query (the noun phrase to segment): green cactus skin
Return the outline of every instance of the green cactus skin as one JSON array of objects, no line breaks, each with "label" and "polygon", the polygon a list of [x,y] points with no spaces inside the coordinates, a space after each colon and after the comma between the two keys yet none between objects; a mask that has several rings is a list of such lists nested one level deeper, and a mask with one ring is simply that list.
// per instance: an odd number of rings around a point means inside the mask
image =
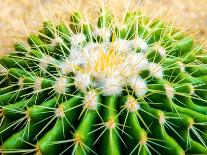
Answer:
[{"label": "green cactus skin", "polygon": [[1,142],[0,153],[5,154],[12,154],[59,155],[65,154],[80,155],[96,154],[105,155],[138,154],[143,155],[166,154],[173,155],[196,154],[207,154],[207,56],[204,49],[189,36],[157,19],[151,20],[140,12],[127,12],[122,23],[118,24],[110,10],[106,7],[102,7],[97,25],[85,21],[80,11],[76,11],[70,16],[70,25],[63,22],[56,26],[51,20],[44,23],[39,35],[31,34],[28,38],[28,45],[19,42],[15,44],[15,51],[9,55],[1,57],[0,62],[0,136]]}]

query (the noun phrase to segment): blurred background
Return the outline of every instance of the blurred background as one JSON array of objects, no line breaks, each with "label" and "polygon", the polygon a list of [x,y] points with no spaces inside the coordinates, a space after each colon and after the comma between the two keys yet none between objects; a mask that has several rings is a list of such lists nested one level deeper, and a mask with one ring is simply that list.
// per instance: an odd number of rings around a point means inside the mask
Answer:
[{"label": "blurred background", "polygon": [[[71,6],[77,6],[81,8],[92,7],[96,6],[97,0],[0,0],[0,55],[4,54],[12,50],[12,43],[18,40],[24,39],[24,35],[25,31],[29,31],[35,28],[38,28],[38,24],[52,16],[64,18],[68,18]],[[165,18],[169,18],[177,27],[181,27],[185,26],[190,27],[191,31],[196,32],[196,37],[200,40],[207,40],[207,0],[130,0],[110,0],[110,5],[114,8],[118,10],[124,9],[129,2],[132,7],[136,5],[144,10],[148,14],[152,16],[158,13]]]}]

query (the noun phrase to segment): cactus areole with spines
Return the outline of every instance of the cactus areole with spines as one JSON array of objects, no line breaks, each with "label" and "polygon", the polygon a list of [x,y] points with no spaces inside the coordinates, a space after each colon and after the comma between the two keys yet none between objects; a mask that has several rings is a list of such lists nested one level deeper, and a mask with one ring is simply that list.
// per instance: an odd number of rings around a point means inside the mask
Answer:
[{"label": "cactus areole with spines", "polygon": [[106,7],[102,7],[96,24],[85,19],[80,11],[76,11],[71,15],[69,24],[65,23],[55,24],[51,21],[45,22],[39,34],[31,34],[28,38],[28,45],[18,42],[15,46],[15,52],[0,58],[0,139],[1,145],[0,150],[1,154],[64,155],[62,154],[83,155],[93,154],[102,155],[160,155],[207,154],[207,55],[203,47],[192,38],[176,28],[157,19],[151,20],[140,12],[127,12],[123,18],[123,22],[118,23],[110,10]]}]

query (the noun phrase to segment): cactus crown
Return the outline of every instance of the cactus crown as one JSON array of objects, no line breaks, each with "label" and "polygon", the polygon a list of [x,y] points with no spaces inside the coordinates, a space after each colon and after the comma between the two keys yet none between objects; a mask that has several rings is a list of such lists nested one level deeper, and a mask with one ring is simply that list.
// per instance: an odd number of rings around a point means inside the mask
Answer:
[{"label": "cactus crown", "polygon": [[163,154],[182,155],[186,153],[207,154],[206,144],[207,140],[207,109],[206,105],[207,99],[207,56],[201,46],[193,40],[192,36],[186,36],[183,32],[176,29],[171,25],[167,25],[157,19],[151,20],[140,12],[127,12],[121,24],[116,22],[110,10],[106,7],[102,7],[97,25],[93,25],[89,20],[85,20],[80,11],[74,12],[70,18],[70,24],[61,23],[57,25],[50,21],[45,22],[39,35],[32,34],[28,38],[29,47],[22,43],[16,43],[14,52],[7,56],[3,56],[0,60],[0,131],[1,145],[0,152],[4,154],[18,154],[29,153],[38,155],[67,154],[106,154],[110,155],[129,154]]}]

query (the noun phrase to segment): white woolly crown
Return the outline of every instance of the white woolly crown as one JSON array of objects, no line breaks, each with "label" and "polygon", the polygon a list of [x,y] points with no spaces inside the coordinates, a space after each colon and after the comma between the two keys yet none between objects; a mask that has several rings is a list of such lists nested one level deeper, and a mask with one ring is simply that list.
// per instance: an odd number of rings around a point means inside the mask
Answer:
[{"label": "white woolly crown", "polygon": [[[71,39],[71,48],[70,55],[60,66],[63,76],[71,72],[75,75],[74,78],[74,83],[75,87],[85,92],[89,86],[94,86],[100,89],[105,96],[112,95],[119,95],[122,93],[123,87],[130,85],[135,92],[136,96],[141,96],[145,95],[147,89],[145,80],[140,77],[139,73],[146,69],[150,71],[151,75],[157,78],[162,78],[162,67],[157,64],[148,62],[147,57],[145,53],[148,47],[147,42],[140,38],[135,38],[131,40],[121,39],[117,39],[111,42],[104,40],[100,43],[96,43],[90,42],[83,44],[86,38],[80,34],[74,34]],[[104,28],[104,29],[101,28],[91,33],[102,36],[106,31],[108,39],[111,34],[109,29]],[[137,49],[141,49],[139,53],[136,52]]]}]

